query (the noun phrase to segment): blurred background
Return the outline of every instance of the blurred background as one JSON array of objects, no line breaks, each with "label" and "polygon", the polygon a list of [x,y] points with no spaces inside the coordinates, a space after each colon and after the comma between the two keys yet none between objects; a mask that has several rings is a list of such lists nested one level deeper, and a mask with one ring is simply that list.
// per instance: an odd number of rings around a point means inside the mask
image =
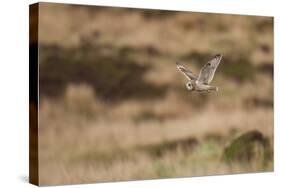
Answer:
[{"label": "blurred background", "polygon": [[[273,168],[273,17],[267,17],[152,10],[40,3],[39,10],[39,77],[40,81],[39,130],[39,166],[40,184],[47,185],[160,178],[271,171]],[[206,93],[188,92],[185,86],[186,79],[174,65],[177,60],[197,74],[206,62],[217,53],[223,54],[223,58],[212,83],[220,88],[219,92]]]}]

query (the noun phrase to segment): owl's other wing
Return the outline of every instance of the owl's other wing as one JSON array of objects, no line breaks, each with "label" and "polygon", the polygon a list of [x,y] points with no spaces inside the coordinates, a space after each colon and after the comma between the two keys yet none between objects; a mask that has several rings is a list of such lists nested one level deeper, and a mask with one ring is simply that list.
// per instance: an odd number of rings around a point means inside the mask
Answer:
[{"label": "owl's other wing", "polygon": [[191,72],[191,71],[187,69],[182,65],[178,62],[176,62],[177,68],[190,80],[196,80],[197,78],[197,76]]}]

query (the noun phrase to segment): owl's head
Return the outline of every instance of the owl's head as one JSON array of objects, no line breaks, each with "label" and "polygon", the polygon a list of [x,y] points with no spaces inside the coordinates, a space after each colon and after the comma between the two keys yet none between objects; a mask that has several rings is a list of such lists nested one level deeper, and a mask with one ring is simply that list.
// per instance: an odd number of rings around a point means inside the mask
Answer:
[{"label": "owl's head", "polygon": [[186,85],[186,86],[189,91],[193,90],[193,84],[190,82],[189,81]]}]

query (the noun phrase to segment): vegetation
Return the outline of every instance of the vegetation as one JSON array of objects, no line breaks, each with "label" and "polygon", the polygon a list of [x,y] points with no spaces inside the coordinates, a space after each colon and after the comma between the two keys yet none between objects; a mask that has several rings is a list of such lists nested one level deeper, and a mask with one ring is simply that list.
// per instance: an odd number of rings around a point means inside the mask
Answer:
[{"label": "vegetation", "polygon": [[[273,19],[269,17],[246,16],[151,10],[111,8],[41,3],[39,31],[40,61],[39,151],[40,185],[48,185],[159,178],[269,171],[273,170],[273,24]],[[202,67],[215,53],[223,53],[223,59],[211,84],[219,87],[219,92],[205,93],[188,92],[185,87],[186,79],[175,67],[175,62],[180,61],[197,75]]]},{"label": "vegetation", "polygon": [[94,88],[98,97],[107,101],[114,101],[130,97],[160,97],[164,94],[165,88],[164,86],[155,86],[143,80],[142,75],[148,70],[149,66],[147,65],[139,65],[132,60],[123,55],[117,54],[103,55],[103,50],[108,47],[102,47],[82,44],[76,48],[64,49],[57,46],[42,46],[41,48],[42,56],[40,60],[40,89],[42,95],[53,96],[58,96],[63,94],[67,85],[70,84],[87,84]]},{"label": "vegetation", "polygon": [[230,163],[237,162],[244,162],[248,163],[253,162],[253,161],[257,163],[259,162],[262,164],[266,165],[269,159],[271,159],[273,155],[272,153],[273,149],[269,147],[273,147],[268,144],[268,138],[264,138],[264,136],[258,131],[252,131],[245,133],[234,140],[231,143],[228,147],[226,147],[223,153],[223,156],[226,161]]}]

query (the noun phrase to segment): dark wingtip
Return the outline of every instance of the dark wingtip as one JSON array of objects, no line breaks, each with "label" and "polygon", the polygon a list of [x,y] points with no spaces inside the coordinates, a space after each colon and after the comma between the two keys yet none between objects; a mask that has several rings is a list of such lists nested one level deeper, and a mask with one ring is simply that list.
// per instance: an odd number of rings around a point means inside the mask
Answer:
[{"label": "dark wingtip", "polygon": [[222,56],[222,54],[217,54],[213,57],[217,58],[221,58]]}]

